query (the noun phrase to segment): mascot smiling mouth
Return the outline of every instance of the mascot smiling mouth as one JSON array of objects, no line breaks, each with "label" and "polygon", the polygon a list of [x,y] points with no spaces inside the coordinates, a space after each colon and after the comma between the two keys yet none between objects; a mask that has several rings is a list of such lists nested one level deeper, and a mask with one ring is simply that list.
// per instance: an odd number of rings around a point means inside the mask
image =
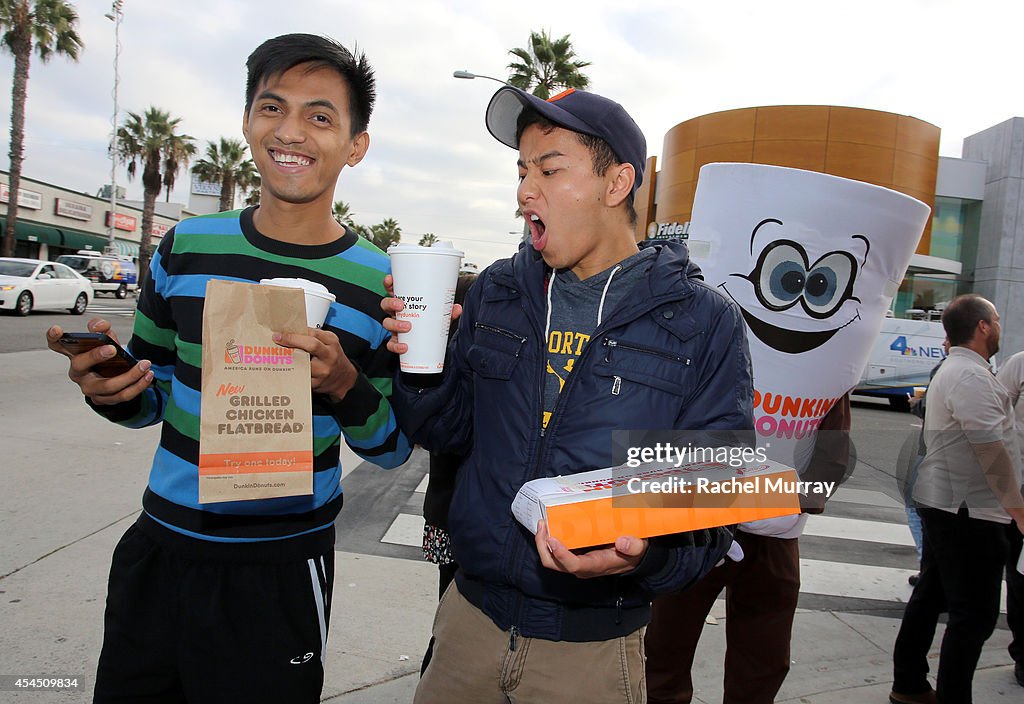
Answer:
[{"label": "mascot smiling mouth", "polygon": [[740,306],[740,310],[746,323],[753,334],[762,342],[770,347],[784,353],[799,354],[812,350],[824,344],[842,328],[821,331],[805,332],[791,330],[772,325],[759,319]]},{"label": "mascot smiling mouth", "polygon": [[756,338],[766,345],[780,352],[791,354],[800,354],[817,348],[824,344],[834,336],[837,332],[860,318],[858,311],[851,320],[835,329],[815,331],[799,331],[778,327],[758,318],[747,310],[733,297],[724,284],[719,285],[738,306],[747,325]]}]

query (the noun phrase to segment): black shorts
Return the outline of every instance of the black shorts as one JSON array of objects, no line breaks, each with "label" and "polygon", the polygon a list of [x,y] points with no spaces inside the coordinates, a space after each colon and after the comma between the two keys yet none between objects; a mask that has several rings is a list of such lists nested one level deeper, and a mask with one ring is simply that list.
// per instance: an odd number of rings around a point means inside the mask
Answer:
[{"label": "black shorts", "polygon": [[296,538],[252,543],[220,543],[190,538],[165,528],[144,514],[124,535],[113,553],[104,623],[104,638],[95,685],[95,702],[199,703],[204,702],[288,703],[318,702],[323,684],[323,667],[334,573],[334,527]]}]

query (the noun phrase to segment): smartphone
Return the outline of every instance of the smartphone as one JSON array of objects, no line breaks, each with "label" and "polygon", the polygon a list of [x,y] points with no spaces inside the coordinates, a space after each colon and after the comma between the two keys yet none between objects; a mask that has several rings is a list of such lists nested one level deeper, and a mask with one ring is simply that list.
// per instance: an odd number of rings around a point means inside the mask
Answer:
[{"label": "smartphone", "polygon": [[114,356],[93,366],[91,370],[104,377],[115,377],[128,371],[136,365],[137,361],[112,338],[108,334],[87,332],[81,333],[68,332],[63,334],[58,341],[60,345],[72,354],[80,354],[104,345],[113,345],[116,351]]}]

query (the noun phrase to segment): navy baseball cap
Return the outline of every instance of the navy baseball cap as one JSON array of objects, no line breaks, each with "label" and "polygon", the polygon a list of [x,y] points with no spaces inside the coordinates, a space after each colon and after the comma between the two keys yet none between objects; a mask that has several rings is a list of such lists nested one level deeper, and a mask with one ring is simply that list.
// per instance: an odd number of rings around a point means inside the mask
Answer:
[{"label": "navy baseball cap", "polygon": [[525,108],[529,108],[556,125],[571,131],[598,137],[607,143],[621,163],[628,163],[633,166],[636,174],[633,186],[633,193],[642,184],[646,159],[646,140],[640,129],[621,105],[616,102],[593,93],[572,89],[561,92],[546,101],[512,86],[501,87],[492,97],[486,111],[486,124],[489,131],[497,140],[514,149],[520,148],[516,134],[519,117]]}]

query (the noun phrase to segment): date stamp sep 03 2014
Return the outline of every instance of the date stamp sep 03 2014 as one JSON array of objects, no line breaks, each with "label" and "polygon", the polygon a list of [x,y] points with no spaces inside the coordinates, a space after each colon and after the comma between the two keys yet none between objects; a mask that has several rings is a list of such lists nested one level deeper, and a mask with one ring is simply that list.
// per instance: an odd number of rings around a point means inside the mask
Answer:
[{"label": "date stamp sep 03 2014", "polygon": [[82,675],[47,675],[30,674],[26,675],[0,675],[0,691],[80,691],[84,689],[85,679]]}]

